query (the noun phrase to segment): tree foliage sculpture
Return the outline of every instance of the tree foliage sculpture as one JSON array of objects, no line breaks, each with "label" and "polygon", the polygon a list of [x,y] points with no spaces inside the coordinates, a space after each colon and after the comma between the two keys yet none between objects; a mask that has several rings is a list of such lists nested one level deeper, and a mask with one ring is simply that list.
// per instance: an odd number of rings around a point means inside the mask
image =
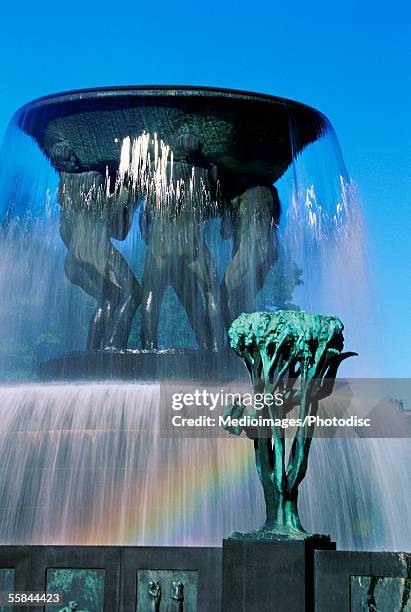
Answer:
[{"label": "tree foliage sculpture", "polygon": [[[253,410],[252,416],[259,416],[268,420],[270,426],[244,427],[226,427],[232,433],[239,435],[243,429],[254,442],[256,468],[263,488],[266,507],[266,522],[260,530],[240,535],[265,539],[274,538],[289,538],[300,539],[309,537],[300,522],[298,511],[298,488],[306,473],[309,451],[315,425],[305,417],[317,416],[319,401],[332,393],[338,368],[343,360],[357,353],[343,352],[343,324],[337,317],[312,314],[301,311],[280,310],[275,312],[260,312],[240,315],[231,325],[229,333],[232,348],[244,360],[250,374],[255,393],[263,393],[265,398],[281,394],[283,403],[280,407],[265,401],[262,411]],[[285,431],[278,422],[297,406],[299,422],[288,453],[286,444]],[[232,417],[242,417],[245,413],[245,406],[236,403],[227,410]]]}]

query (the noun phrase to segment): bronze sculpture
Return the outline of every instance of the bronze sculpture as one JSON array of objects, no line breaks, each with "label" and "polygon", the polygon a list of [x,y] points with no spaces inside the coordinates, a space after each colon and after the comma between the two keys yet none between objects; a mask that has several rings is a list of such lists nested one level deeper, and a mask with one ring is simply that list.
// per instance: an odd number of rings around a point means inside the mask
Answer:
[{"label": "bronze sculpture", "polygon": [[[276,229],[278,225],[280,213],[280,203],[276,187],[256,185],[248,188],[230,202],[230,217],[229,224],[224,224],[222,233],[224,239],[233,238],[232,258],[225,273],[223,285],[227,300],[228,318],[228,328],[231,322],[242,312],[252,311],[255,297],[264,285],[268,273],[277,259],[277,244]],[[250,259],[254,265],[250,267]]]},{"label": "bronze sculpture", "polygon": [[[255,93],[192,87],[128,87],[64,93],[43,98],[26,105],[16,115],[17,125],[35,140],[60,176],[61,236],[67,248],[65,268],[68,279],[79,286],[97,302],[91,319],[86,347],[88,351],[126,349],[134,315],[141,304],[141,348],[151,350],[158,348],[158,324],[165,287],[172,286],[183,307],[200,349],[219,350],[224,346],[225,333],[234,317],[244,310],[252,310],[254,301],[277,257],[276,229],[280,211],[278,195],[274,185],[301,150],[324,133],[329,123],[321,113],[296,102]],[[113,243],[113,239],[124,241],[132,229],[134,212],[143,203],[140,218],[141,235],[147,246],[142,279],[137,279],[135,261],[127,261]],[[232,240],[232,259],[223,271],[206,239],[206,226],[218,219],[222,220],[222,237]],[[158,146],[165,143],[170,155],[159,167]],[[134,159],[132,147],[139,139],[147,146]],[[290,124],[299,138],[291,141]]]},{"label": "bronze sculpture", "polygon": [[180,581],[172,581],[172,587],[171,602],[168,608],[168,612],[184,612],[184,584]]},{"label": "bronze sculpture", "polygon": [[[257,472],[263,488],[266,507],[266,521],[261,529],[247,533],[235,532],[231,537],[266,539],[290,538],[301,539],[309,537],[301,524],[298,512],[298,488],[306,473],[309,452],[316,421],[308,419],[317,415],[320,400],[332,394],[338,367],[343,360],[357,353],[343,351],[343,325],[337,317],[319,315],[298,311],[280,311],[272,313],[262,312],[241,315],[232,323],[229,333],[232,348],[244,361],[249,372],[255,393],[263,393],[265,398],[280,394],[283,401],[276,405],[266,401],[261,412],[252,411],[251,416],[266,419],[253,426],[238,426],[236,421],[226,427],[233,434],[240,435],[243,430],[253,440]],[[287,459],[285,430],[282,426],[282,420],[297,406],[299,419],[289,454]],[[241,403],[228,407],[227,414],[237,419],[247,414]]]},{"label": "bronze sculpture", "polygon": [[150,581],[148,585],[148,590],[147,590],[150,600],[150,608],[151,612],[159,612],[161,600],[162,592],[160,583],[157,581]]},{"label": "bronze sculpture", "polygon": [[[61,207],[60,224],[60,235],[67,248],[65,263],[65,273],[70,282],[79,286],[98,303],[90,323],[86,348],[90,351],[102,348],[122,349],[126,348],[132,320],[141,300],[141,289],[130,267],[124,258],[111,242],[112,237],[118,240],[124,240],[130,229],[134,211],[134,193],[123,184],[116,186],[111,194],[106,178],[98,172],[67,172],[63,169],[60,173],[59,202]],[[66,146],[53,148],[54,164],[67,168],[61,155],[70,156],[70,169],[76,157]]]},{"label": "bronze sculpture", "polygon": [[57,612],[73,612],[78,610],[78,606],[77,602],[73,600],[74,601],[70,601],[68,605],[64,607],[60,610]]},{"label": "bronze sculpture", "polygon": [[204,237],[204,230],[207,220],[216,214],[217,181],[213,175],[213,170],[203,157],[199,140],[189,134],[180,139],[172,160],[167,159],[164,169],[167,183],[167,193],[162,195],[158,189],[147,188],[145,205],[140,216],[140,228],[143,237],[148,246],[143,272],[142,325],[141,332],[143,349],[158,349],[157,333],[161,304],[165,289],[169,285],[173,288],[186,312],[200,349],[217,350],[222,347],[224,331],[218,274],[211,254]]}]

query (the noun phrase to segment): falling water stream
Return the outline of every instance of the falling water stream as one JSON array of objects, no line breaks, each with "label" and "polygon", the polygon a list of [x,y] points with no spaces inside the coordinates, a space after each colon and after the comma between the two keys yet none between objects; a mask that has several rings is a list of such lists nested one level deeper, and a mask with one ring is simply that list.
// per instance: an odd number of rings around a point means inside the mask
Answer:
[{"label": "falling water stream", "polygon": [[[106,544],[220,546],[223,538],[233,530],[253,528],[263,523],[264,507],[262,491],[255,472],[252,445],[248,439],[160,437],[160,388],[158,384],[99,383],[95,384],[37,384],[0,387],[0,542],[12,544]],[[410,539],[410,526],[403,521],[407,514],[408,492],[404,484],[408,481],[409,447],[406,440],[340,439],[314,439],[308,474],[302,486],[300,503],[302,522],[307,530],[331,534],[341,549],[402,549]]]}]

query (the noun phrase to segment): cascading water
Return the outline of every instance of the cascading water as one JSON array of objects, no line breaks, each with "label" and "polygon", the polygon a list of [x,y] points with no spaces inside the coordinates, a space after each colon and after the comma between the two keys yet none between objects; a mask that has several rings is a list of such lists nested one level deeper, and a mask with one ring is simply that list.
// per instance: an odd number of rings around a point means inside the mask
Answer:
[{"label": "cascading water", "polygon": [[[223,538],[234,529],[246,529],[264,522],[264,503],[255,471],[252,447],[248,440],[220,438],[177,438],[160,436],[160,389],[158,384],[25,384],[4,386],[0,389],[1,421],[0,446],[0,539],[3,544],[107,544],[219,546]],[[314,441],[307,478],[302,487],[300,504],[302,521],[307,529],[331,534],[343,549],[402,549],[408,528],[401,518],[406,514],[407,492],[398,485],[408,479],[407,463],[398,461],[407,454],[407,440],[395,441],[387,440],[319,439]]]},{"label": "cascading water", "polygon": [[238,523],[246,525],[250,512],[254,514],[254,502],[259,486],[254,477],[254,465],[246,450],[247,443],[220,439],[180,439],[160,437],[159,384],[103,384],[44,385],[25,385],[2,387],[0,394],[3,414],[1,437],[1,491],[2,509],[0,525],[1,541],[11,543],[55,543],[168,545],[220,545],[222,537]]},{"label": "cascading water", "polygon": [[[21,115],[11,123],[1,152],[0,315],[0,432],[0,539],[1,543],[72,544],[219,545],[231,530],[254,528],[263,522],[263,498],[255,472],[252,448],[247,440],[220,438],[173,438],[159,436],[160,406],[158,383],[85,382],[48,384],[37,381],[39,363],[68,352],[84,350],[90,320],[97,306],[92,295],[64,275],[67,250],[61,236],[61,209],[66,182],[61,169],[58,174],[28,134],[21,130]],[[263,283],[257,274],[246,283],[236,300],[253,308],[271,310],[294,304],[304,309],[337,314],[346,324],[346,347],[360,352],[358,363],[345,367],[344,375],[373,375],[373,346],[365,324],[371,315],[368,300],[363,226],[353,186],[344,167],[332,128],[327,124],[319,139],[303,148],[298,144],[299,132],[291,120],[289,127],[293,153],[291,163],[276,182],[282,213],[271,218],[270,249],[279,251],[277,262],[267,265]],[[400,521],[408,502],[406,495],[410,452],[409,440],[316,439],[312,446],[308,474],[301,488],[301,518],[307,530],[331,534],[340,548],[405,550],[411,547],[411,530]],[[147,202],[160,203],[185,200],[175,191],[170,171],[185,176],[187,163],[172,158],[173,152],[154,132],[137,135],[123,133],[114,139],[118,170],[101,168],[102,181],[90,197],[92,204],[119,192],[122,184],[132,178],[135,195],[133,224],[124,238],[111,237],[110,242],[131,268],[138,283],[143,284],[148,253],[176,240],[164,227],[175,222],[166,206],[157,238],[153,240],[153,212],[147,222]],[[196,246],[201,261],[213,261],[220,284],[233,257],[236,230],[254,192],[248,188],[248,200],[234,194],[230,220],[209,198],[206,185],[195,192],[195,173],[184,178],[187,197],[195,199],[199,234],[190,229],[186,241]],[[157,334],[159,348],[198,348],[199,334],[207,307],[207,291],[212,281],[203,282],[200,303],[189,306],[194,284],[188,283],[179,296],[175,268],[168,266]],[[252,271],[261,268],[259,255],[267,245],[267,227],[258,210],[251,209],[247,223],[252,242],[245,244],[246,265],[238,248],[233,280],[247,264]],[[134,315],[128,347],[140,350],[143,340],[140,331],[144,315],[142,305]],[[218,337],[218,323],[213,323],[211,336]],[[198,185],[206,174],[200,169]],[[189,268],[179,271],[183,279]]]}]

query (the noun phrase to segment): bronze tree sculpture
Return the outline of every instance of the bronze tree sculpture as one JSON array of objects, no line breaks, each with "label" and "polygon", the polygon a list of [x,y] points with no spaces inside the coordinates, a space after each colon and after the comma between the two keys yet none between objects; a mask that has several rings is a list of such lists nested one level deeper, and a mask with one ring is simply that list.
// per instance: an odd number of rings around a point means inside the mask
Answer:
[{"label": "bronze tree sculpture", "polygon": [[[319,401],[332,393],[338,368],[343,360],[357,353],[343,351],[343,324],[337,317],[312,314],[300,311],[278,311],[274,312],[261,312],[240,315],[232,324],[229,333],[232,348],[244,360],[250,374],[255,393],[260,393],[271,402],[264,402],[257,427],[226,426],[233,433],[239,435],[243,430],[254,442],[256,468],[263,488],[266,507],[266,520],[262,529],[249,533],[236,532],[232,537],[283,538],[303,539],[309,537],[301,524],[298,512],[298,488],[306,473],[309,452],[314,430]],[[287,457],[285,430],[281,425],[281,421],[292,409],[298,407],[298,425]],[[243,417],[246,408],[240,403],[230,407],[227,412],[234,417]],[[277,406],[271,399],[276,396],[282,399]],[[258,415],[254,409],[253,416]]]}]

